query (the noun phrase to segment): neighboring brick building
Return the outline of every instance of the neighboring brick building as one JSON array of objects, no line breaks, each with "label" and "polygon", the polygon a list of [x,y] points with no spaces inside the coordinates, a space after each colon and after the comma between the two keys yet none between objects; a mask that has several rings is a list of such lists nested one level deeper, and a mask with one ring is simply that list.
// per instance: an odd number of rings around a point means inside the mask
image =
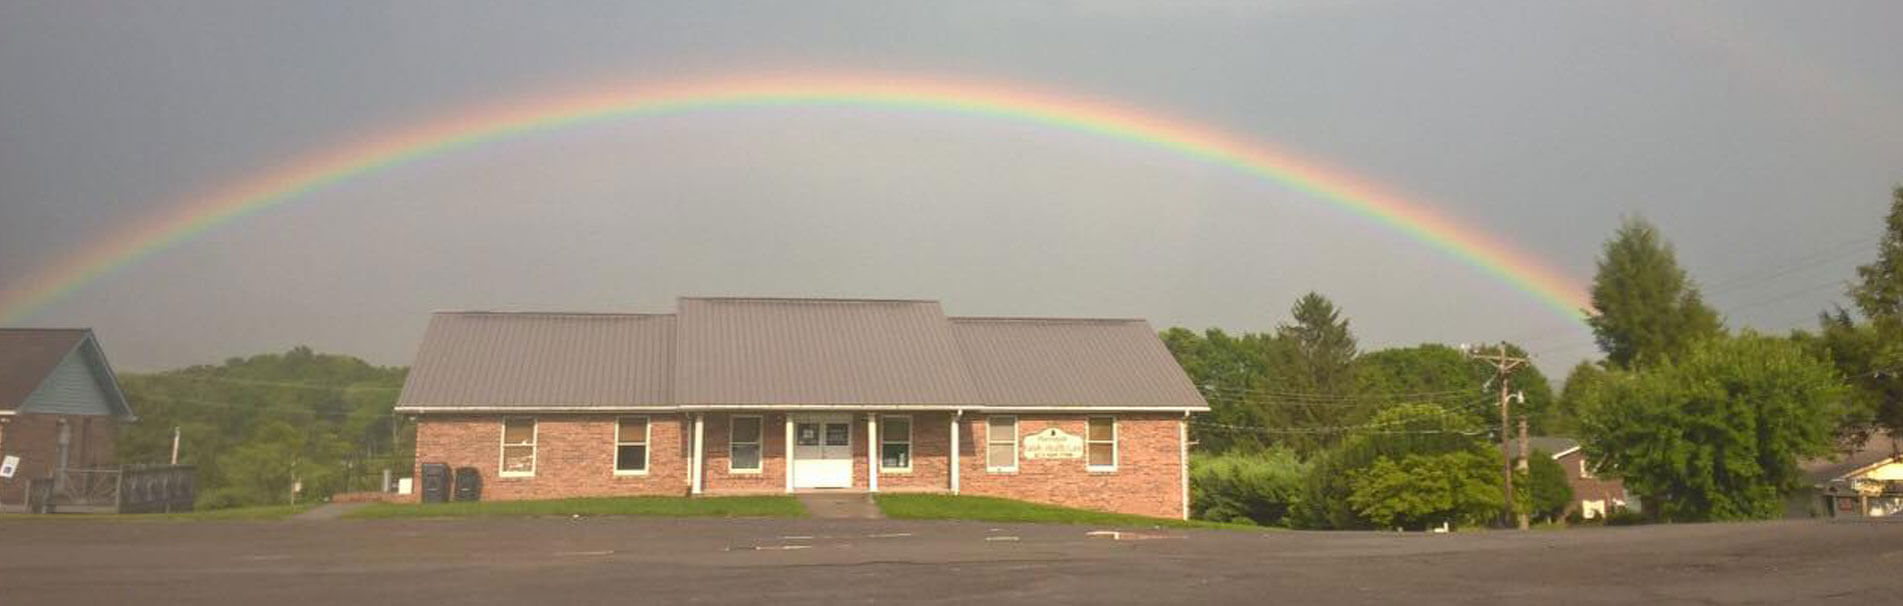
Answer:
[{"label": "neighboring brick building", "polygon": [[1622,482],[1617,479],[1598,475],[1577,441],[1568,438],[1552,437],[1536,437],[1531,439],[1531,446],[1535,449],[1549,453],[1565,473],[1573,492],[1573,500],[1566,513],[1577,511],[1586,519],[1601,518],[1613,510],[1624,508],[1637,509],[1638,504],[1630,498]]},{"label": "neighboring brick building", "polygon": [[11,457],[18,462],[10,477],[0,477],[0,510],[24,510],[27,481],[52,477],[57,469],[88,470],[116,467],[114,445],[118,423],[132,418],[131,411],[92,332],[87,329],[0,329],[0,463]]},{"label": "neighboring brick building", "polygon": [[935,301],[830,299],[682,298],[674,314],[608,314],[445,312],[434,314],[396,409],[417,421],[416,461],[479,469],[485,499],[542,499],[580,496],[779,493],[814,490],[977,494],[1152,516],[1187,516],[1186,419],[1207,405],[1148,324],[1141,320],[945,317]]}]

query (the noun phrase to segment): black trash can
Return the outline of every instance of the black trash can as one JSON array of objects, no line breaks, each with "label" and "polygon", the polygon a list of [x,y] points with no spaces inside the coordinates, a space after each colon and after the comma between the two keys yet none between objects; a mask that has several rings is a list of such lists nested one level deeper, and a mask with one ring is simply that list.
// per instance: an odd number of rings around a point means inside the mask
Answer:
[{"label": "black trash can", "polygon": [[455,469],[454,501],[479,501],[481,493],[481,476],[478,470],[472,467],[464,467]]},{"label": "black trash can", "polygon": [[421,467],[421,499],[423,503],[440,503],[448,501],[450,494],[450,474],[448,466],[443,463],[423,463]]}]

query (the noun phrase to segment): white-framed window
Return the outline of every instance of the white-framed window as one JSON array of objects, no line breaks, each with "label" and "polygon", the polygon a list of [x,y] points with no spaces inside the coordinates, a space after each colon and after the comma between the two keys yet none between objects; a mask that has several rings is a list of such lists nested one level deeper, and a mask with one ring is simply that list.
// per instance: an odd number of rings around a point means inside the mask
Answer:
[{"label": "white-framed window", "polygon": [[882,471],[910,471],[912,467],[912,418],[908,415],[883,415],[880,419],[879,433],[880,441],[880,466]]},{"label": "white-framed window", "polygon": [[534,475],[536,466],[536,450],[538,426],[535,417],[505,417],[502,424],[501,457],[498,475],[502,477],[528,477]]},{"label": "white-framed window", "polygon": [[729,472],[734,473],[759,473],[762,469],[762,451],[761,442],[763,434],[763,417],[758,415],[736,415],[731,417],[729,427]]},{"label": "white-framed window", "polygon": [[1015,472],[1017,468],[1017,450],[1018,420],[1016,416],[1008,415],[992,415],[987,417],[987,470],[997,472]]},{"label": "white-framed window", "polygon": [[1087,469],[1094,471],[1114,471],[1117,467],[1117,429],[1115,417],[1107,416],[1092,416],[1087,418],[1086,445]]},{"label": "white-framed window", "polygon": [[1583,457],[1578,460],[1579,468],[1579,474],[1582,479],[1590,479],[1593,477],[1585,459]]},{"label": "white-framed window", "polygon": [[649,461],[650,418],[646,416],[625,416],[616,418],[615,451],[615,461],[614,474],[619,475],[642,475],[647,473]]}]

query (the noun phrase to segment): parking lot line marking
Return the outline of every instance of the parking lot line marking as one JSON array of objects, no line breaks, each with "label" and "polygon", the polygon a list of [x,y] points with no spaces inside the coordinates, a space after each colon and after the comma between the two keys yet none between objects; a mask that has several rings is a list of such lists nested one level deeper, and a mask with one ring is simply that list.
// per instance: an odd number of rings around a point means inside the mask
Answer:
[{"label": "parking lot line marking", "polygon": [[1016,536],[991,536],[985,537],[985,541],[990,542],[1015,542],[1021,540]]},{"label": "parking lot line marking", "polygon": [[595,556],[610,555],[616,552],[612,550],[599,550],[597,551],[578,551],[556,552],[552,555],[559,556]]}]

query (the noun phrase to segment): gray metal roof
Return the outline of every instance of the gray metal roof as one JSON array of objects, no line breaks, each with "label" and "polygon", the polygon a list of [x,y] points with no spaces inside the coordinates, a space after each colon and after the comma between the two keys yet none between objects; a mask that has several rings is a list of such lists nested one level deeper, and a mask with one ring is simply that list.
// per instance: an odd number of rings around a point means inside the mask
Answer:
[{"label": "gray metal roof", "polygon": [[675,373],[677,404],[973,404],[979,401],[937,301],[815,299],[684,298],[679,301],[680,319]]},{"label": "gray metal roof", "polygon": [[950,324],[984,402],[991,407],[1104,406],[1206,408],[1206,403],[1147,322],[1140,320],[1053,319],[1027,318],[952,318]]},{"label": "gray metal roof", "polygon": [[580,409],[614,407],[828,406],[1029,407],[1059,408],[1101,406],[1207,410],[1207,406],[1149,326],[1141,320],[947,319],[936,301],[848,299],[681,298],[678,314],[602,314],[447,312],[434,314],[398,404],[410,410],[506,409]]},{"label": "gray metal roof", "polygon": [[672,315],[630,314],[440,312],[433,315],[398,402],[403,406],[513,407],[596,407],[662,405],[670,403],[669,387],[675,319]]}]

